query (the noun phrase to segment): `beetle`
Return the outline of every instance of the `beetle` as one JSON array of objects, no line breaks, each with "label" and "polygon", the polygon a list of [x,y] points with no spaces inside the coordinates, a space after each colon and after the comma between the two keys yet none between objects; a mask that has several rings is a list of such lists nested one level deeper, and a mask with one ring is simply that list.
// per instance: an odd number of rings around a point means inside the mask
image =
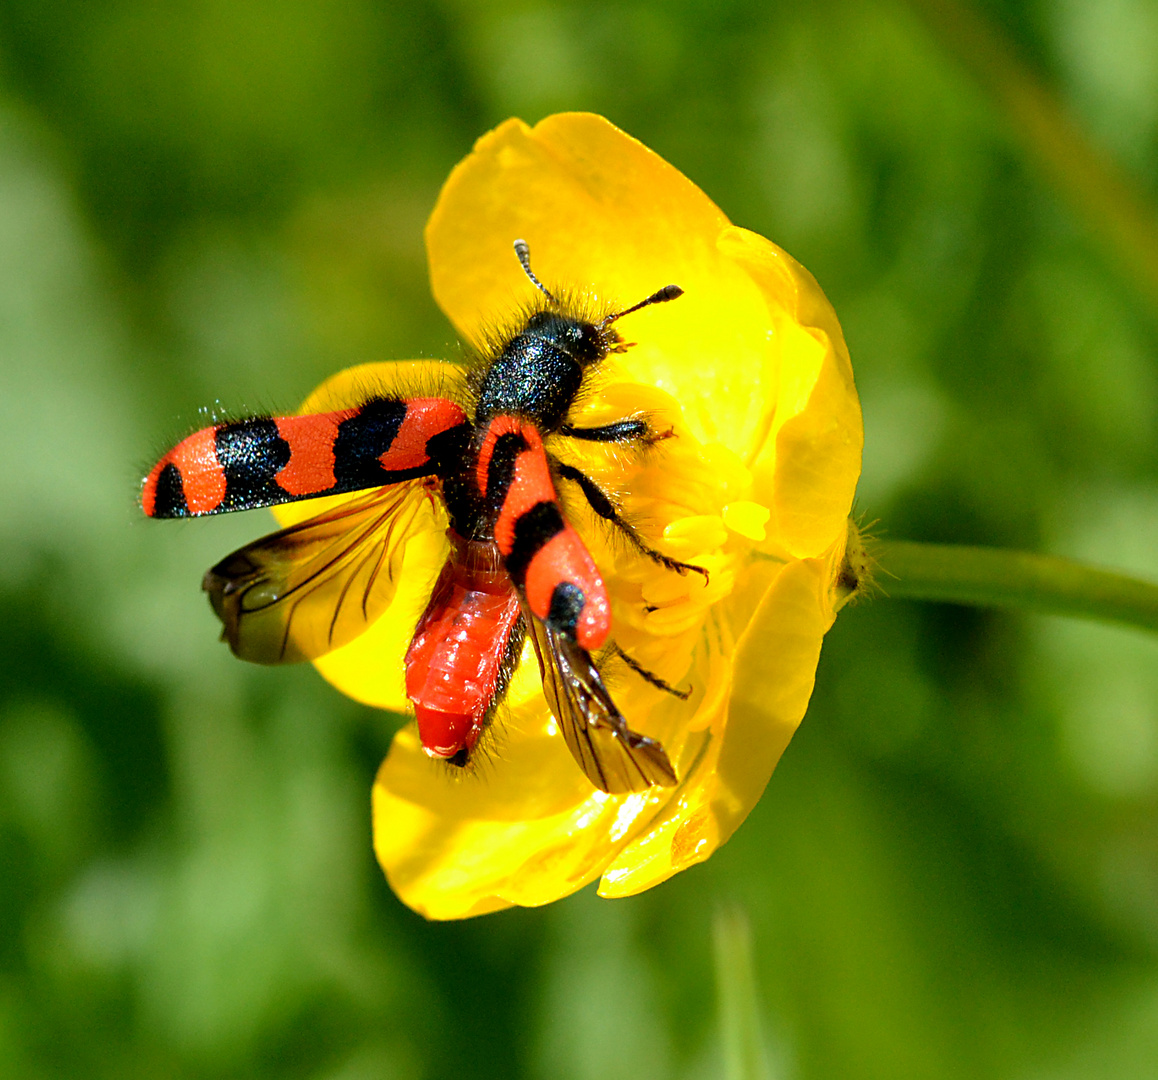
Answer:
[{"label": "beetle", "polygon": [[528,245],[518,239],[514,251],[538,298],[518,324],[477,359],[464,402],[444,396],[372,396],[344,410],[296,416],[251,418],[200,429],[163,456],[144,481],[140,504],[147,515],[158,518],[196,517],[340,494],[366,493],[243,547],[210,568],[202,582],[234,654],[253,662],[275,664],[315,658],[354,639],[384,610],[393,594],[409,526],[425,498],[442,500],[448,520],[449,553],[407,652],[405,684],[426,753],[465,767],[508,684],[528,633],[538,658],[546,699],[573,756],[594,785],[609,794],[676,785],[677,775],[661,743],[631,729],[605,685],[595,654],[612,652],[655,687],[687,698],[611,643],[611,600],[597,565],[560,507],[557,484],[573,484],[598,516],[642,555],[679,574],[708,572],[664,555],[646,542],[609,494],[579,469],[556,458],[543,444],[550,436],[643,449],[669,436],[638,415],[591,428],[571,424],[569,414],[589,379],[608,355],[629,349],[615,326],[626,315],[682,296],[680,287],[668,284],[630,307],[597,317],[545,287],[531,268]]}]

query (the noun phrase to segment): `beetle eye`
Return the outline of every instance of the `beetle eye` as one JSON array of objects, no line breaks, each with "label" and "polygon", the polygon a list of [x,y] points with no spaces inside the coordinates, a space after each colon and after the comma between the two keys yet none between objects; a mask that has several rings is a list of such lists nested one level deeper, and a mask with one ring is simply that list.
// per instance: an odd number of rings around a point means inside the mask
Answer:
[{"label": "beetle eye", "polygon": [[588,363],[595,362],[602,359],[606,355],[607,347],[606,337],[594,324],[583,324],[579,330],[577,346],[577,352],[581,361]]}]

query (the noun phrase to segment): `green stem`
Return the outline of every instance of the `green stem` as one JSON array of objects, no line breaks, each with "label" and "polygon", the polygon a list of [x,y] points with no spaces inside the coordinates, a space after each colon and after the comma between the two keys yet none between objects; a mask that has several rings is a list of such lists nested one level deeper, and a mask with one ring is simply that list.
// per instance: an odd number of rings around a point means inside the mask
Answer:
[{"label": "green stem", "polygon": [[1046,613],[1090,618],[1158,631],[1158,584],[1095,568],[1068,559],[999,549],[895,541],[874,543],[872,553],[880,568],[875,584],[888,597],[951,602],[970,605],[1021,608]]},{"label": "green stem", "polygon": [[770,1080],[771,1075],[765,1050],[753,959],[750,928],[744,913],[736,908],[717,911],[714,919],[713,932],[721,1031],[726,1080]]}]

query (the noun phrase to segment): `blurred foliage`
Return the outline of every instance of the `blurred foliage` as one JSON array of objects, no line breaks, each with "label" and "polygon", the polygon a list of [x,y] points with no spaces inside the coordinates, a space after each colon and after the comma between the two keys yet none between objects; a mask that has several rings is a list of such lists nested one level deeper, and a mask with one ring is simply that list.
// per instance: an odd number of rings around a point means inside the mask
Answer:
[{"label": "blurred foliage", "polygon": [[[420,230],[443,177],[479,134],[503,118],[579,107],[602,112],[691,175],[736,221],[776,239],[818,275],[846,326],[865,409],[868,448],[859,505],[891,537],[1028,547],[1158,576],[1158,308],[1132,248],[1106,223],[1120,210],[1152,228],[1158,197],[1158,2],[1154,0],[988,0],[968,10],[931,2],[518,3],[222,0],[7,0],[0,8],[0,1074],[28,1078],[704,1077],[724,1075],[712,956],[712,910],[723,903],[747,912],[770,1068],[782,1078],[1152,1077],[1158,1069],[1158,642],[1135,631],[883,599],[845,611],[827,642],[811,711],[751,820],[713,861],[633,901],[601,902],[589,892],[549,908],[430,926],[393,900],[370,854],[368,788],[397,720],[344,701],[309,670],[262,671],[231,660],[196,585],[203,567],[267,527],[260,516],[165,526],[137,519],[135,485],[154,455],[217,409],[291,408],[325,375],[361,360],[452,354],[451,332],[428,295]],[[1060,126],[1035,127],[1006,91],[1013,84]],[[1042,130],[1067,132],[1082,153],[1046,152]]]}]

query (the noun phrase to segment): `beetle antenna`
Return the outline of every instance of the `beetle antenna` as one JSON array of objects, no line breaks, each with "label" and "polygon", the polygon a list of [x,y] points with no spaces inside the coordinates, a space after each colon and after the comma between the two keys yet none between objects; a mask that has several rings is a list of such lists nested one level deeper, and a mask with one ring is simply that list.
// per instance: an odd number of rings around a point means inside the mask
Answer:
[{"label": "beetle antenna", "polygon": [[626,315],[653,304],[671,301],[683,295],[683,289],[676,285],[670,284],[657,291],[635,305],[606,317],[598,324],[599,328],[603,329],[613,322]]},{"label": "beetle antenna", "polygon": [[517,239],[514,243],[514,249],[523,270],[532,283],[554,304],[558,305],[559,301],[542,283],[536,276],[532,270],[530,264],[529,246],[525,240]]}]

